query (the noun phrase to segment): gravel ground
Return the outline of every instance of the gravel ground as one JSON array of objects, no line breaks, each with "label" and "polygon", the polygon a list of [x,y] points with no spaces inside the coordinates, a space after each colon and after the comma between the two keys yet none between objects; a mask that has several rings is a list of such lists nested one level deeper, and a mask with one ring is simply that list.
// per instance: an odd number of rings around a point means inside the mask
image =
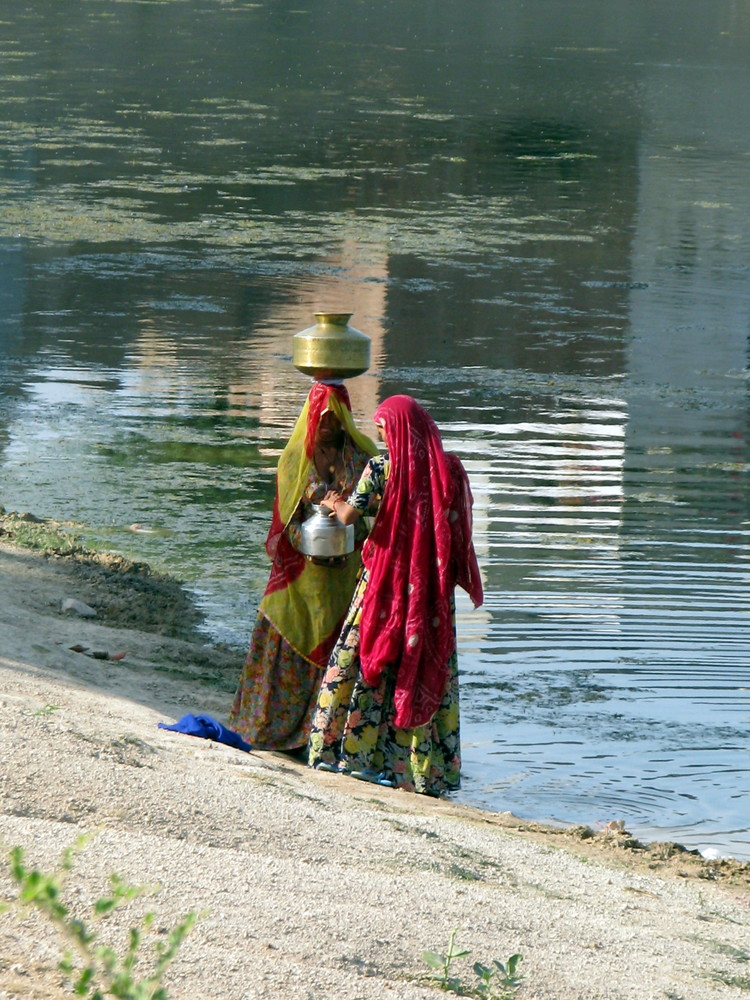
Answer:
[{"label": "gravel ground", "polygon": [[[452,804],[370,786],[342,776],[317,773],[280,754],[241,751],[157,728],[189,711],[225,720],[241,664],[235,653],[206,646],[194,632],[186,604],[184,633],[175,626],[183,594],[171,585],[130,566],[107,566],[33,553],[3,541],[0,545],[0,838],[3,859],[14,845],[23,846],[29,864],[50,872],[80,835],[88,835],[66,880],[63,898],[74,914],[89,922],[91,904],[106,892],[111,872],[145,891],[97,925],[100,938],[122,952],[127,933],[148,910],[156,914],[146,951],[191,910],[200,916],[164,979],[170,1000],[382,1000],[426,1000],[447,995],[430,982],[422,951],[445,951],[451,933],[472,956],[456,961],[451,970],[467,988],[478,983],[471,964],[522,954],[520,1000],[738,1000],[750,996],[750,866],[727,861],[710,862],[673,845],[638,845],[624,832],[559,831]],[[58,966],[62,944],[46,919],[14,904],[0,918],[0,1000],[72,997]],[[59,610],[66,597],[87,603],[98,612],[93,618]],[[16,894],[5,863],[0,868],[0,891],[7,900]],[[159,630],[161,600],[166,633]],[[150,613],[137,614],[142,600]]]}]

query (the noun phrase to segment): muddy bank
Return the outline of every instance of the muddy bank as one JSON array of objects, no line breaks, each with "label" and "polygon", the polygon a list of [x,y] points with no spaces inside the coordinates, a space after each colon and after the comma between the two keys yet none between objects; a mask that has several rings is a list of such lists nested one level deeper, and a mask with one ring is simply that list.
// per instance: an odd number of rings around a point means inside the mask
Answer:
[{"label": "muddy bank", "polygon": [[82,545],[75,531],[75,526],[39,518],[32,514],[9,512],[0,507],[0,540],[12,543],[37,554],[67,575],[71,592],[96,610],[98,620],[112,627],[139,629],[194,641],[199,639],[198,629],[203,619],[199,610],[178,581],[156,571],[145,563],[131,561],[115,552],[96,552]]}]

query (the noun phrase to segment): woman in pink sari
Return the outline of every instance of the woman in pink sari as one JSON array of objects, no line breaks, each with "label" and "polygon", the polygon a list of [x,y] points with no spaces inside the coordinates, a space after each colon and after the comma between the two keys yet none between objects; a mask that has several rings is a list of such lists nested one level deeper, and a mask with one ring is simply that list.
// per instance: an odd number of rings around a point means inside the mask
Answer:
[{"label": "woman in pink sari", "polygon": [[353,492],[346,497],[335,491],[323,501],[345,524],[356,521],[375,495],[382,497],[373,529],[363,548],[363,570],[342,630],[322,680],[310,738],[310,765],[320,769],[340,772],[388,786],[435,796],[460,786],[460,736],[454,593],[457,584],[467,591],[476,607],[483,601],[482,585],[472,541],[472,497],[466,473],[457,457],[444,451],[439,430],[427,412],[410,396],[393,396],[383,402],[374,416],[388,452],[371,460]]}]

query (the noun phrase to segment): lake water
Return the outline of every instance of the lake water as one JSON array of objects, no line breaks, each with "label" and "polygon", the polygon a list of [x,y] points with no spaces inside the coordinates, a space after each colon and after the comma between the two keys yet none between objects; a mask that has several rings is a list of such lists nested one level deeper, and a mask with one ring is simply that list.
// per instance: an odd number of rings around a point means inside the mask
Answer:
[{"label": "lake water", "polygon": [[542,821],[598,825],[622,818],[632,834],[750,859],[750,577],[748,350],[750,315],[750,131],[750,7],[732,0],[606,5],[591,0],[476,0],[468,6],[434,0],[249,3],[242,0],[60,0],[3,9],[0,54],[0,504],[77,524],[89,541],[167,569],[186,580],[202,603],[212,638],[244,647],[268,573],[263,547],[270,512],[275,461],[310,386],[291,364],[291,339],[319,310],[353,312],[352,324],[373,337],[373,367],[349,383],[356,415],[367,431],[377,402],[393,392],[410,392],[428,407],[471,474],[486,604],[477,612],[459,599],[465,801]]}]

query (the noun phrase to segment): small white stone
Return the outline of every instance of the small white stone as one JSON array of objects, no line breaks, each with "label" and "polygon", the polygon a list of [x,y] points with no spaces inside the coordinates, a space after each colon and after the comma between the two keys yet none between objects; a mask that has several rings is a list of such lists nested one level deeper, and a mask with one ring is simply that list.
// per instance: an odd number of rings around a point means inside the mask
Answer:
[{"label": "small white stone", "polygon": [[96,610],[83,602],[73,598],[64,598],[61,603],[61,609],[63,612],[72,611],[83,617],[92,617],[96,616]]}]

